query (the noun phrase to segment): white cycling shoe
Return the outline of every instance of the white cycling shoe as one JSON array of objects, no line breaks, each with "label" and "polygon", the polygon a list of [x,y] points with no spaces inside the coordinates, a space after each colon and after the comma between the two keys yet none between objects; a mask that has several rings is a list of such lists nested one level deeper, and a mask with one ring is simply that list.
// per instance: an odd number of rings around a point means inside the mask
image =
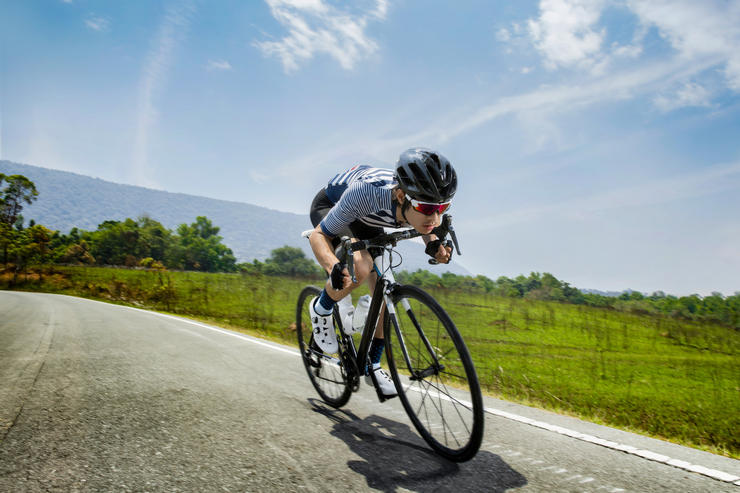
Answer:
[{"label": "white cycling shoe", "polygon": [[379,366],[375,366],[372,371],[373,375],[368,375],[365,378],[366,383],[371,386],[373,385],[373,376],[377,386],[376,387],[385,398],[390,398],[397,395],[397,390],[393,381],[389,374]]},{"label": "white cycling shoe", "polygon": [[325,316],[317,314],[314,308],[314,304],[318,302],[318,298],[313,298],[309,304],[309,308],[313,332],[313,336],[314,340],[318,346],[324,353],[331,354],[338,352],[338,346],[337,335],[334,326],[331,314]]}]

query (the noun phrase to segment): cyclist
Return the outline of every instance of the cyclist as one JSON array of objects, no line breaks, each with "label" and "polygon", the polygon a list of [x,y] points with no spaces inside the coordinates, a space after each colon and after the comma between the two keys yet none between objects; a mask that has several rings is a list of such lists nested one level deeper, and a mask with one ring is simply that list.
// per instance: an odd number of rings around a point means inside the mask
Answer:
[{"label": "cyclist", "polygon": [[[358,239],[370,239],[383,233],[383,227],[398,228],[411,227],[423,234],[427,254],[441,263],[449,263],[451,252],[432,232],[441,223],[441,214],[448,209],[457,187],[457,175],[449,161],[440,154],[426,148],[411,148],[400,155],[394,171],[362,165],[358,165],[336,175],[315,197],[311,206],[310,217],[315,229],[310,238],[311,246],[318,263],[330,274],[322,293],[309,303],[314,339],[321,350],[329,354],[338,352],[338,342],[331,315],[335,303],[348,295],[367,278],[371,294],[377,280],[370,253],[366,250],[356,253],[354,263],[358,284],[353,283],[348,271],[333,254],[343,235]],[[382,395],[390,398],[398,393],[389,375],[379,366],[385,342],[381,320],[369,351],[370,366],[366,369],[366,382],[370,385],[375,381]]]}]

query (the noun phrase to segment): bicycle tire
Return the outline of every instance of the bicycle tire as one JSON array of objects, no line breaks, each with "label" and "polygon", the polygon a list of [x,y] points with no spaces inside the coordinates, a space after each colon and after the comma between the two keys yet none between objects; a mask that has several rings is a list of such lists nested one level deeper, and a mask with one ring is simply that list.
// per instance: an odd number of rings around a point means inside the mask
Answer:
[{"label": "bicycle tire", "polygon": [[[440,455],[452,461],[463,462],[471,459],[479,450],[482,440],[484,428],[484,412],[479,382],[469,351],[451,318],[432,296],[417,287],[399,285],[394,290],[392,297],[397,315],[384,318],[384,322],[388,365],[400,399],[409,417],[423,439]],[[402,350],[405,346],[411,365],[407,363]],[[412,313],[407,312],[402,300],[407,300]],[[424,341],[422,334],[427,338],[428,346]],[[439,364],[435,366],[435,358],[434,353]],[[421,330],[417,330],[415,319]]]},{"label": "bicycle tire", "polygon": [[321,290],[314,286],[306,286],[299,295],[296,311],[296,333],[304,366],[311,382],[323,401],[333,407],[338,408],[347,403],[352,393],[350,381],[339,354],[329,355],[320,350],[314,341],[309,309],[309,304],[313,298],[319,296]]}]

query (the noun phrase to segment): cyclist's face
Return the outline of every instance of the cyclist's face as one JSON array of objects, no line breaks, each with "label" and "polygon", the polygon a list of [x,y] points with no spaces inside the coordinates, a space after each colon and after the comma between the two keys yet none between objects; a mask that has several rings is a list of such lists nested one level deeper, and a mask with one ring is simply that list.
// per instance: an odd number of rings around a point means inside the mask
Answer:
[{"label": "cyclist's face", "polygon": [[[405,212],[407,221],[414,229],[423,234],[430,234],[434,228],[440,225],[441,221],[441,216],[437,211],[431,215],[426,215],[413,209],[412,207],[408,207]],[[406,199],[405,194],[399,190],[397,196],[399,204],[403,204]]]},{"label": "cyclist's face", "polygon": [[434,228],[440,225],[441,219],[440,213],[436,212],[431,215],[425,215],[411,208],[408,208],[406,214],[407,218],[412,227],[423,234],[430,234]]}]

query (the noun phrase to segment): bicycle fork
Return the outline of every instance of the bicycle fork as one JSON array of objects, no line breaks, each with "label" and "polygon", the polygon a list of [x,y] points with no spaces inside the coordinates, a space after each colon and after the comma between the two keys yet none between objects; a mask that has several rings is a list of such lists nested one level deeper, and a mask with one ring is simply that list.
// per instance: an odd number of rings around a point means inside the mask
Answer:
[{"label": "bicycle fork", "polygon": [[433,359],[432,365],[425,369],[421,370],[415,370],[410,358],[398,320],[394,304],[391,297],[395,280],[391,270],[386,275],[386,287],[383,292],[384,298],[391,322],[398,338],[403,356],[407,366],[412,373],[410,377],[411,381],[422,380],[429,376],[437,374],[444,369],[444,365],[440,364],[437,354],[424,332],[412,310],[409,301],[405,298],[401,298],[401,303],[409,318],[413,324],[427,350]]}]

